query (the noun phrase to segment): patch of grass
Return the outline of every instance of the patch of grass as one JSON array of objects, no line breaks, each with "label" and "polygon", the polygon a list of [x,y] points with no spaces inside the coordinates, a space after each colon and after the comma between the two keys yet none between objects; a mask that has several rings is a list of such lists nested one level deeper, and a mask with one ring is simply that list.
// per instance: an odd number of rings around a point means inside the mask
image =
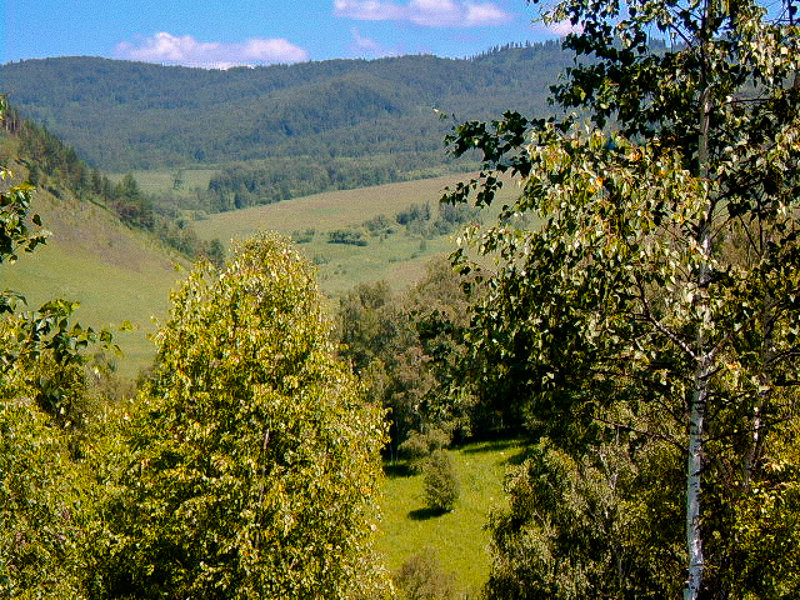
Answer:
[{"label": "patch of grass", "polygon": [[504,475],[508,466],[515,463],[524,450],[521,442],[499,441],[468,445],[459,449],[448,451],[455,464],[461,484],[461,493],[453,511],[442,513],[426,507],[423,475],[408,476],[402,465],[388,466],[383,505],[384,520],[381,525],[378,549],[384,557],[387,568],[394,572],[407,560],[427,547],[437,548],[443,570],[456,573],[456,587],[463,592],[478,593],[488,578],[490,564],[487,549],[490,534],[484,529],[491,510],[506,506],[503,490]]},{"label": "patch of grass", "polygon": [[33,212],[40,213],[44,226],[54,234],[32,254],[22,254],[19,261],[12,265],[0,265],[0,287],[17,291],[26,297],[28,309],[34,309],[50,299],[61,298],[80,302],[80,307],[72,317],[84,327],[118,329],[126,319],[134,326],[133,331],[115,334],[115,340],[124,352],[123,358],[118,361],[120,375],[129,378],[135,377],[140,369],[148,366],[154,357],[155,347],[147,337],[155,330],[152,317],[165,318],[169,304],[169,292],[184,274],[175,270],[175,265],[185,265],[185,261],[167,251],[144,234],[121,225],[109,212],[87,202],[79,202],[64,195],[59,201],[40,189],[34,196]]},{"label": "patch of grass", "polygon": [[[196,189],[206,190],[212,177],[217,173],[218,169],[180,169],[176,168],[167,170],[143,170],[131,172],[141,190],[148,194],[162,195],[171,193],[177,196],[193,196]],[[178,189],[174,188],[175,176],[180,170],[182,177],[182,183]],[[122,179],[124,173],[109,174],[109,179],[115,183]]]},{"label": "patch of grass", "polygon": [[[358,246],[327,243],[328,232],[360,225],[382,214],[390,218],[412,205],[429,203],[434,211],[445,188],[470,178],[468,174],[457,174],[428,179],[312,195],[258,207],[212,215],[209,219],[193,223],[198,236],[208,240],[217,238],[226,243],[233,239],[243,239],[261,230],[276,230],[288,235],[298,231],[314,229],[316,233],[312,240],[300,246],[301,250],[319,266],[320,285],[329,294],[339,294],[362,282],[386,280],[399,289],[409,286],[424,275],[425,264],[433,257],[449,253],[456,247],[450,234],[426,240],[417,235],[409,235],[405,229],[395,224],[395,233],[382,236],[367,236],[368,246]],[[510,182],[498,197],[496,206],[511,202],[517,187]]]}]

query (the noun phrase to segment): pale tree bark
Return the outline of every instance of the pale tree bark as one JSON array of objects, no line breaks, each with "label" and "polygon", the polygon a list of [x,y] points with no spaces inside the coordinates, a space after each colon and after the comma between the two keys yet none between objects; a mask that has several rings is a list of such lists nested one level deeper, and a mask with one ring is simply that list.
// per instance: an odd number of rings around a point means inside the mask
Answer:
[{"label": "pale tree bark", "polygon": [[[709,396],[710,378],[715,368],[715,353],[706,336],[712,325],[710,309],[707,305],[697,338],[697,350],[698,364],[695,375],[693,392],[690,400],[687,469],[686,514],[686,541],[688,553],[688,575],[684,596],[684,600],[697,600],[701,588],[704,566],[703,541],[701,527],[701,488],[703,465],[703,452],[706,410]],[[710,227],[707,226],[702,234],[701,245],[705,262],[701,268],[699,279],[701,286],[707,285],[710,275],[711,240]]]},{"label": "pale tree bark", "polygon": [[[684,600],[697,600],[700,592],[704,567],[703,542],[701,527],[701,501],[705,418],[709,392],[709,380],[715,365],[713,350],[709,346],[707,335],[712,326],[710,308],[707,301],[697,336],[695,355],[698,361],[689,409],[686,503],[686,540],[688,555],[688,565],[686,586],[684,590]],[[704,22],[700,30],[701,74],[701,93],[699,99],[698,173],[701,178],[707,179],[709,174],[709,144],[711,108],[711,95],[706,72],[707,57],[706,53],[712,16],[712,0],[706,0],[703,14]],[[713,198],[709,198],[708,211],[697,239],[702,254],[697,283],[700,289],[705,289],[711,280],[712,230],[714,203]]]},{"label": "pale tree bark", "polygon": [[695,376],[695,388],[691,397],[688,449],[687,472],[686,527],[686,539],[689,559],[687,583],[684,593],[685,600],[697,600],[700,591],[704,566],[704,559],[702,543],[701,520],[701,481],[703,466],[703,449],[705,417],[709,391],[709,380],[714,368],[714,355],[710,350],[702,357]]}]

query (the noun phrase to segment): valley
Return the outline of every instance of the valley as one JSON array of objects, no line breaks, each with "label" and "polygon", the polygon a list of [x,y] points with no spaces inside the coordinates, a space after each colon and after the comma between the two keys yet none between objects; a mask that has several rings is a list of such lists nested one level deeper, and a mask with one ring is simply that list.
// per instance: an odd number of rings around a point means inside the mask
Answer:
[{"label": "valley", "polygon": [[[0,67],[0,597],[64,600],[286,598],[405,600],[641,598],[791,598],[799,596],[800,408],[800,82],[796,2],[681,3],[560,2],[536,24],[542,42],[508,43],[463,59],[380,51],[381,58],[314,60],[286,39],[208,42],[164,32],[118,43],[116,53],[156,63],[82,56],[27,58]],[[432,24],[455,40],[470,27],[502,26],[516,18],[492,2],[337,2],[326,16],[416,33]],[[353,28],[350,34],[360,49],[380,47]],[[291,51],[291,65],[268,56]]]}]

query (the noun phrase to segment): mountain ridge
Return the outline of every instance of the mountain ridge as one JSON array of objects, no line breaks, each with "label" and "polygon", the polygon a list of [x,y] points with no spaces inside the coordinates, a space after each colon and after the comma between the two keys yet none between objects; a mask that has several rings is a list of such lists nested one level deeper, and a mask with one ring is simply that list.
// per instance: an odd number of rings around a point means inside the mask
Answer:
[{"label": "mountain ridge", "polygon": [[204,166],[275,157],[367,157],[377,154],[420,152],[430,154],[430,161],[446,161],[441,141],[453,123],[439,119],[434,107],[461,120],[493,118],[510,105],[540,117],[547,110],[548,87],[573,59],[553,41],[529,45],[511,45],[466,59],[442,58],[429,55],[411,55],[370,60],[340,59],[263,67],[209,70],[89,57],[34,59],[0,66],[0,89],[23,116],[43,125],[75,148],[91,164],[110,171]]}]

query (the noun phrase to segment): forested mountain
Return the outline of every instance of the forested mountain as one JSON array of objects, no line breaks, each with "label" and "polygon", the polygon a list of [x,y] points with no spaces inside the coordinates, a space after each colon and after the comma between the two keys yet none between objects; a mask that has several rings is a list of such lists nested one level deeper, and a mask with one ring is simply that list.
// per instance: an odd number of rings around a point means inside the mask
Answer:
[{"label": "forested mountain", "polygon": [[542,44],[504,47],[467,59],[446,59],[428,55],[395,57],[376,60],[337,60],[222,71],[163,66],[85,57],[56,58],[10,63],[0,67],[0,88],[22,115],[42,125],[74,147],[90,164],[113,171],[227,163],[267,158],[294,157],[314,162],[393,155],[395,168],[409,172],[447,161],[441,142],[453,121],[439,119],[434,107],[461,120],[494,118],[510,105],[537,116],[549,110],[546,103],[549,87],[572,60],[556,41]]}]

